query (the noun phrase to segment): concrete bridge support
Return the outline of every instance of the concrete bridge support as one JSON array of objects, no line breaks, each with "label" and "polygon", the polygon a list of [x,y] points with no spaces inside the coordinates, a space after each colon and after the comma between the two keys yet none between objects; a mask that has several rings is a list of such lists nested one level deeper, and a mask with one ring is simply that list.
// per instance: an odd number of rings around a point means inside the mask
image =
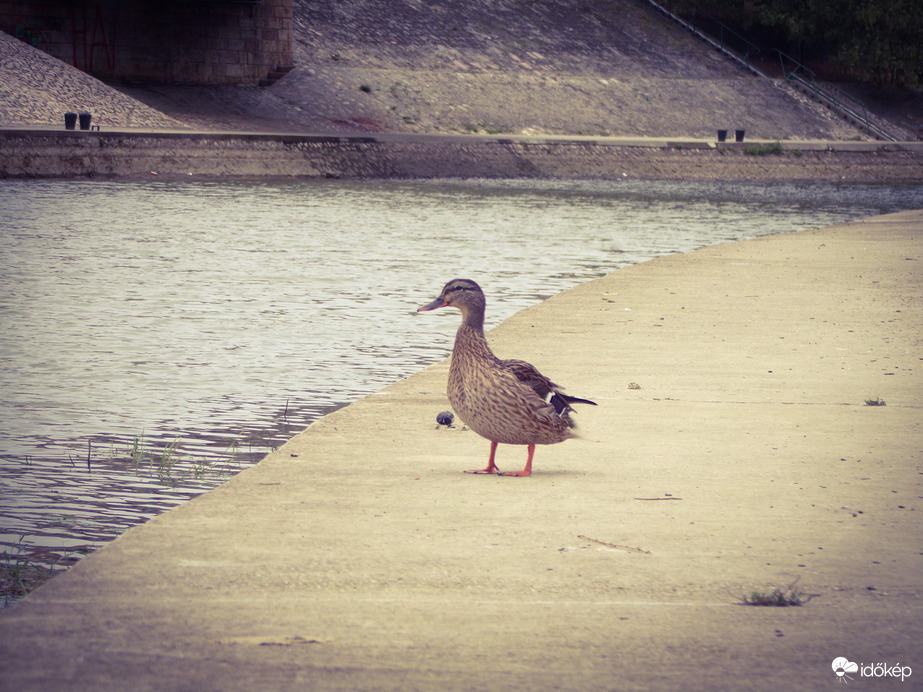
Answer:
[{"label": "concrete bridge support", "polygon": [[292,64],[292,24],[293,0],[194,0],[185,2],[141,0],[0,0],[0,29],[98,78],[133,83],[208,84],[255,84]]}]

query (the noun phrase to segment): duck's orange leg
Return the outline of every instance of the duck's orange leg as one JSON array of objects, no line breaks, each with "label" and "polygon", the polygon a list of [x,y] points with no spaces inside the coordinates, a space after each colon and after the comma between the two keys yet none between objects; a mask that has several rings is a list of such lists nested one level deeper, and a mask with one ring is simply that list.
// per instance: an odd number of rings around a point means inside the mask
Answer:
[{"label": "duck's orange leg", "polygon": [[498,474],[499,472],[495,464],[495,455],[498,443],[491,440],[491,445],[488,465],[487,468],[479,470],[471,470],[465,471],[465,473],[474,474]]},{"label": "duck's orange leg", "polygon": [[531,443],[528,447],[528,458],[524,470],[517,472],[506,472],[502,473],[498,471],[498,475],[505,476],[525,477],[530,476],[533,458],[535,450],[535,445]]}]

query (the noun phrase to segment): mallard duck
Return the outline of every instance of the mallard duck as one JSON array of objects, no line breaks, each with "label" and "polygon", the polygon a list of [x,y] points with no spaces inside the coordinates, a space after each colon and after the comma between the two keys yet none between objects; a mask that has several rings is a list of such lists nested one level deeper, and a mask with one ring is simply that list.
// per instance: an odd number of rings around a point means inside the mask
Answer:
[{"label": "mallard duck", "polygon": [[[436,300],[417,310],[428,311],[444,307],[456,307],[462,312],[462,323],[458,330],[452,355],[447,388],[448,398],[456,414],[467,426],[492,443],[487,468],[465,472],[511,476],[530,476],[536,444],[552,444],[561,442],[573,435],[574,422],[569,418],[574,403],[597,405],[591,401],[563,394],[560,387],[538,371],[533,365],[521,360],[501,360],[490,349],[483,330],[486,301],[482,289],[473,280],[455,279],[446,284]],[[501,473],[494,462],[497,444],[528,445],[527,464],[523,471]]]}]

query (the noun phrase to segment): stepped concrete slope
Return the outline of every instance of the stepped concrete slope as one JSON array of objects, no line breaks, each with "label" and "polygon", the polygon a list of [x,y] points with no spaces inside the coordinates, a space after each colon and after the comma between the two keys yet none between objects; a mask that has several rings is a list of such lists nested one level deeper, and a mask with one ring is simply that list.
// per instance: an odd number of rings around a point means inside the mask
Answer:
[{"label": "stepped concrete slope", "polygon": [[[293,48],[297,67],[269,87],[109,86],[7,35],[0,35],[0,126],[62,124],[64,111],[87,110],[103,130],[125,127],[318,133],[383,132],[463,134],[565,135],[715,138],[717,129],[745,129],[748,138],[850,140],[868,136],[814,101],[774,80],[757,78],[668,20],[643,2],[627,0],[587,3],[580,0],[507,0],[425,3],[414,0],[294,0]],[[921,138],[920,94],[914,92],[872,102],[872,111],[884,116],[880,123],[901,140],[917,141]]]},{"label": "stepped concrete slope", "polygon": [[[847,140],[868,137],[811,100],[781,87],[780,82],[757,78],[645,5],[631,0],[586,3],[581,0],[504,0],[426,3],[415,0],[295,0],[293,40],[296,68],[270,87],[123,87],[121,91],[197,129],[328,133],[375,132],[474,134],[705,137],[715,139],[717,129],[745,129],[749,138]],[[45,123],[48,118],[32,121],[17,113],[17,120],[4,119],[6,124]],[[101,117],[95,120],[104,128],[119,125]],[[108,102],[101,98],[98,108],[87,102],[87,110],[102,110]],[[916,139],[898,128],[899,139]]]},{"label": "stepped concrete slope", "polygon": [[[917,210],[812,231],[723,245],[640,264],[568,291],[512,317],[488,335],[498,355],[528,359],[574,392],[600,402],[579,412],[583,439],[537,450],[534,476],[523,479],[464,475],[485,461],[488,442],[461,428],[436,428],[435,415],[446,408],[444,362],[320,420],[259,464],[226,484],[125,534],[0,615],[0,679],[4,690],[52,690],[832,690],[838,681],[831,662],[840,656],[858,664],[855,689],[919,689],[923,671],[921,515],[923,213]],[[801,591],[801,607],[740,606],[740,595],[777,589]],[[407,311],[431,300],[440,286],[411,286],[406,293]],[[501,469],[521,467],[524,449],[503,446],[497,459]],[[419,340],[431,340],[433,315],[419,316]],[[873,663],[892,677],[862,677]],[[892,671],[912,671],[902,684]]]}]

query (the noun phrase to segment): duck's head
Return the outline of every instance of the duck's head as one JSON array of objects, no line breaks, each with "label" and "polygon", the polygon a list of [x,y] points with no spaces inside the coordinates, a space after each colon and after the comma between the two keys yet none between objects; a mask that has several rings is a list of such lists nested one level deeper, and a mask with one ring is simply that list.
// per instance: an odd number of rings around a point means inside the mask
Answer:
[{"label": "duck's head", "polygon": [[443,307],[454,307],[459,309],[466,319],[469,314],[483,316],[486,302],[483,292],[477,283],[468,279],[453,279],[445,285],[439,297],[431,303],[419,308],[417,312],[434,310]]}]

